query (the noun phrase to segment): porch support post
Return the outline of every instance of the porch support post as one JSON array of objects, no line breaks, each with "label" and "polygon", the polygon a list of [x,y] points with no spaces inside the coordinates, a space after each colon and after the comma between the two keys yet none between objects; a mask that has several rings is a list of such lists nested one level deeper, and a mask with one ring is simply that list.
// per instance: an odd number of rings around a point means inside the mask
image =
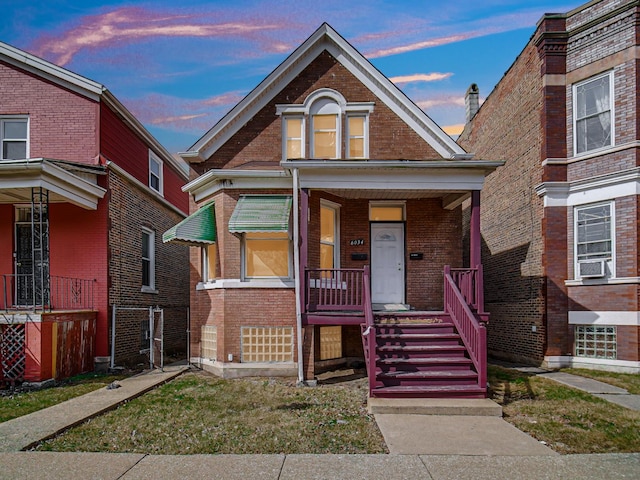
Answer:
[{"label": "porch support post", "polygon": [[480,220],[480,190],[474,190],[471,194],[471,204],[470,227],[470,268],[477,268],[481,263],[481,243]]},{"label": "porch support post", "polygon": [[[308,233],[309,201],[309,194],[307,188],[300,188],[300,223],[299,227],[300,229],[300,276],[301,282],[305,283],[305,270],[308,266]],[[304,295],[300,299],[302,310],[304,311],[305,307],[304,302]]]}]

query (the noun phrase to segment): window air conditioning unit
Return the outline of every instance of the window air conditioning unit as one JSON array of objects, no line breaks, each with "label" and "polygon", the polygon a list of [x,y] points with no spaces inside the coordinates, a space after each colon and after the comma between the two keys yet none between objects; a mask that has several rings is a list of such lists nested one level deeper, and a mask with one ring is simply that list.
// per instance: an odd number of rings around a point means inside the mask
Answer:
[{"label": "window air conditioning unit", "polygon": [[581,261],[578,263],[579,273],[580,278],[601,278],[605,276],[605,260],[595,260]]}]

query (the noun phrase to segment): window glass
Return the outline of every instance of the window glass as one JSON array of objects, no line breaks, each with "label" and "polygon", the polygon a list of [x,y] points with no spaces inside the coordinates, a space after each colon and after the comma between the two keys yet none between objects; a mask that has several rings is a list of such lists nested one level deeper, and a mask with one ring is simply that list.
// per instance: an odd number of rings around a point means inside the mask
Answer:
[{"label": "window glass", "polygon": [[247,277],[289,277],[289,238],[287,233],[247,233],[245,236],[245,269]]},{"label": "window glass", "polygon": [[28,123],[27,119],[0,119],[0,138],[2,142],[2,159],[8,160],[27,159],[27,143]]},{"label": "window glass", "polygon": [[576,230],[577,228],[577,261],[595,259],[610,259],[612,256],[612,237],[611,214],[611,204],[577,209]]},{"label": "window glass", "polygon": [[388,206],[374,205],[370,205],[370,221],[404,221],[404,210],[403,206],[399,205]]},{"label": "window glass", "polygon": [[202,249],[203,261],[203,266],[202,264],[203,272],[202,279],[205,283],[216,278],[217,278],[216,269],[217,259],[217,255],[216,244],[205,245]]},{"label": "window glass", "polygon": [[318,115],[314,115],[313,118],[314,138],[313,139],[314,151],[313,158],[336,158],[337,156],[336,140],[337,136],[337,115],[329,114],[322,114]]},{"label": "window glass", "polygon": [[339,268],[336,252],[337,234],[337,209],[328,205],[321,205],[320,212],[320,269],[328,269]]},{"label": "window glass", "polygon": [[302,129],[303,125],[302,118],[285,118],[286,140],[286,158],[303,158],[303,144]]},{"label": "window glass", "polygon": [[576,153],[582,153],[612,145],[611,100],[610,89],[611,75],[609,74],[580,84],[576,86],[574,92],[576,105],[575,106],[576,118],[574,123],[576,140]]},{"label": "window glass", "polygon": [[142,286],[153,288],[154,286],[154,233],[149,231],[142,231],[142,250],[141,254],[142,260]]},{"label": "window glass", "polygon": [[154,190],[162,194],[163,187],[162,182],[162,163],[150,150],[149,155],[149,186]]},{"label": "window glass", "polygon": [[350,116],[348,119],[348,158],[365,158],[365,116]]}]

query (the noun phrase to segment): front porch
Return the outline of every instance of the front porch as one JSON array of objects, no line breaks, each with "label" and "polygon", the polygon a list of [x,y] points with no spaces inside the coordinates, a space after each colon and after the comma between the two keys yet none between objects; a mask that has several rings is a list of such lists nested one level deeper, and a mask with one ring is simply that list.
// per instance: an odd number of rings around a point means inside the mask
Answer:
[{"label": "front porch", "polygon": [[464,269],[444,268],[444,307],[442,311],[419,311],[401,308],[397,311],[375,310],[371,300],[369,266],[359,269],[305,269],[305,305],[302,317],[303,327],[360,325],[365,362],[369,381],[369,393],[371,397],[435,397],[486,398],[486,324],[488,316],[483,307],[482,268]]}]

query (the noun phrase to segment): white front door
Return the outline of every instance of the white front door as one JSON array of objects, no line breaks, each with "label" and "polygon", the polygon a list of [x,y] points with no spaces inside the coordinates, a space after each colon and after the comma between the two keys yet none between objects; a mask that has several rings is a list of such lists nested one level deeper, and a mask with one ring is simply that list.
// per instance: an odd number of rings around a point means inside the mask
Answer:
[{"label": "white front door", "polygon": [[393,303],[404,304],[405,277],[404,223],[371,223],[371,283],[372,303],[382,303],[386,304]]}]

